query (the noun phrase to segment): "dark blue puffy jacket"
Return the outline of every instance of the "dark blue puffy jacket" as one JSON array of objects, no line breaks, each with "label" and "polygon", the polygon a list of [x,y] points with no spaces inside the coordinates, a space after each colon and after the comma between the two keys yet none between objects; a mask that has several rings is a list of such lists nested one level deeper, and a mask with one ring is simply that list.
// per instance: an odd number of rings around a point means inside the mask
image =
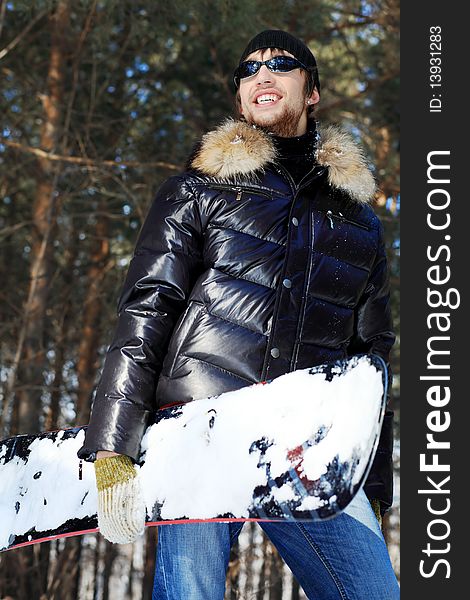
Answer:
[{"label": "dark blue puffy jacket", "polygon": [[[394,341],[390,314],[387,269],[381,223],[369,205],[376,187],[360,150],[346,133],[332,127],[322,132],[310,173],[296,186],[287,172],[276,161],[275,148],[268,134],[243,122],[228,121],[204,137],[194,154],[187,171],[166,181],[160,188],[143,225],[118,304],[118,324],[104,364],[81,457],[93,461],[98,450],[110,450],[136,458],[143,433],[158,407],[210,396],[272,378],[288,372],[361,352],[377,353],[387,361]],[[391,414],[387,413],[375,462],[365,488],[370,498],[380,498],[384,510],[392,504],[391,435]]]}]

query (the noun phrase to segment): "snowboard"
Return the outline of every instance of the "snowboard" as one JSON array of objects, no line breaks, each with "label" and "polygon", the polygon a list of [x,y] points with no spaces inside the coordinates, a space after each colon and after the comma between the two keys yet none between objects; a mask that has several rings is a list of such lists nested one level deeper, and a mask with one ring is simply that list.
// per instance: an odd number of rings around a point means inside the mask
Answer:
[{"label": "snowboard", "polygon": [[[149,426],[142,440],[140,457],[136,468],[147,509],[147,525],[208,521],[321,520],[334,517],[347,507],[366,479],[377,448],[386,403],[387,371],[384,361],[375,355],[363,355],[285,374],[275,379],[216,396],[158,410],[153,424]],[[97,494],[93,464],[78,460],[77,451],[83,445],[86,426],[34,435],[20,435],[0,442],[0,551],[54,539],[97,531]]]}]

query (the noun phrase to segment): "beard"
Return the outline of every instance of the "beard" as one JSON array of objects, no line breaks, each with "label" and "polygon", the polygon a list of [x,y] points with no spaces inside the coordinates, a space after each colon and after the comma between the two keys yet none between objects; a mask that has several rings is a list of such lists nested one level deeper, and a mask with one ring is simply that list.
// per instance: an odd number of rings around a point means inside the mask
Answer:
[{"label": "beard", "polygon": [[293,137],[297,136],[298,125],[303,113],[303,106],[301,110],[300,109],[292,106],[285,106],[283,112],[277,115],[259,115],[256,121],[252,115],[247,116],[246,121],[251,125],[255,125],[276,136],[283,137]]}]

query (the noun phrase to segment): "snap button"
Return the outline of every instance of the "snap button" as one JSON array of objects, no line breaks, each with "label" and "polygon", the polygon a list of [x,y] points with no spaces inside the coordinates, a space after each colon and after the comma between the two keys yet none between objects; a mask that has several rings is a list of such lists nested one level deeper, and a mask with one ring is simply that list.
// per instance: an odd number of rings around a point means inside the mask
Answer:
[{"label": "snap button", "polygon": [[291,220],[292,224],[297,227],[299,223],[298,219],[295,217],[294,216]]},{"label": "snap button", "polygon": [[278,358],[280,356],[280,352],[278,348],[275,347],[271,349],[270,353],[273,358]]},{"label": "snap button", "polygon": [[286,278],[287,279],[284,279],[282,283],[284,287],[289,289],[290,288],[292,287],[292,283],[290,279]]}]

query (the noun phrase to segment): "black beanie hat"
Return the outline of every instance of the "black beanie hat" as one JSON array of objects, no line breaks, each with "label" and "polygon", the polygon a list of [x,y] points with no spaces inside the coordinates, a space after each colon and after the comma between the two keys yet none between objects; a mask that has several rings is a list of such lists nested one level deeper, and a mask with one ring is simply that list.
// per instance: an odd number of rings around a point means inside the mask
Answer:
[{"label": "black beanie hat", "polygon": [[239,63],[241,63],[252,53],[258,50],[269,48],[277,48],[287,51],[308,68],[309,72],[319,93],[320,91],[320,84],[316,60],[310,49],[299,39],[287,32],[280,30],[265,30],[254,37],[248,44],[241,56]]}]

